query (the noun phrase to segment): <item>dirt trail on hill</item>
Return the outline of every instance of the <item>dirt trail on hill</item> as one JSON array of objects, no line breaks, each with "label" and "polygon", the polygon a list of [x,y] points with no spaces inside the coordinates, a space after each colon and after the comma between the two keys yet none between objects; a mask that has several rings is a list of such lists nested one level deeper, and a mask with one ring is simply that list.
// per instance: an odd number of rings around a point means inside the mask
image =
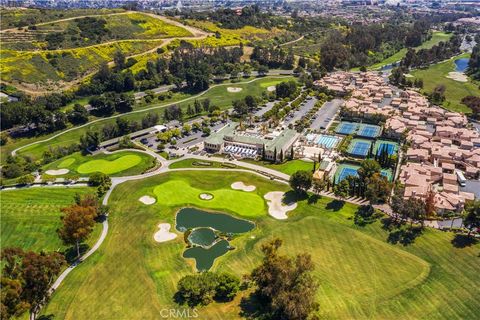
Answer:
[{"label": "dirt trail on hill", "polygon": [[[106,45],[128,41],[134,42],[143,41],[147,42],[158,41],[162,41],[161,44],[153,48],[143,52],[127,56],[126,59],[133,58],[149,54],[157,51],[158,49],[166,46],[175,40],[200,40],[205,38],[212,34],[191,26],[185,25],[177,21],[169,19],[169,18],[151,13],[140,12],[141,13],[160,20],[166,23],[180,27],[190,32],[193,36],[165,38],[149,39],[138,39],[116,40],[106,42],[99,44],[83,47],[81,48],[86,48]],[[8,81],[0,80],[0,83],[14,86],[20,90],[25,92],[30,95],[35,96],[44,95],[52,92],[53,91],[63,91],[71,89],[90,77],[97,72],[97,67],[93,70],[84,74],[76,79],[71,81],[58,81],[52,88],[38,87],[38,84],[32,84],[20,83],[16,81]],[[90,17],[95,15],[87,15],[89,16],[74,17],[58,20],[38,24],[36,25],[41,25],[77,19],[85,17]],[[106,15],[118,15],[122,14],[135,13],[134,11],[127,11],[127,12],[108,14]],[[43,50],[46,52],[62,51],[66,49],[59,49],[57,50]],[[108,64],[110,67],[114,66],[114,62],[109,60]],[[98,16],[106,16],[104,15],[96,15]],[[33,52],[41,52],[40,50]]]}]

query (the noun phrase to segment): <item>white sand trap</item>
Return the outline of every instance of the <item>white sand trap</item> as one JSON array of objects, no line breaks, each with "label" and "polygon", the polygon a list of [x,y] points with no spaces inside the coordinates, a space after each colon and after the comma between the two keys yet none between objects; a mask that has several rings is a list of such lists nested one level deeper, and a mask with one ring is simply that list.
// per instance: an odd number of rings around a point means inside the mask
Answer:
[{"label": "white sand trap", "polygon": [[238,181],[231,184],[231,188],[235,190],[240,190],[248,192],[254,191],[256,188],[256,186],[252,185],[247,185],[242,182]]},{"label": "white sand trap", "polygon": [[272,92],[276,90],[276,86],[269,86],[268,88],[267,86],[267,91],[270,92]]},{"label": "white sand trap", "polygon": [[154,235],[154,240],[157,242],[164,242],[172,240],[176,238],[177,234],[170,232],[171,225],[168,223],[161,223],[157,226],[159,227],[159,231],[157,231]]},{"label": "white sand trap", "polygon": [[139,201],[146,205],[151,205],[155,203],[156,201],[156,199],[150,196],[141,196],[143,197],[139,198]]},{"label": "white sand trap", "polygon": [[48,170],[45,172],[47,175],[51,175],[54,176],[67,174],[69,171],[69,169],[59,169],[57,170]]},{"label": "white sand trap", "polygon": [[227,91],[231,93],[237,93],[243,90],[241,89],[243,88],[237,87],[227,87]]},{"label": "white sand trap", "polygon": [[464,73],[460,72],[449,72],[448,76],[446,76],[446,77],[459,82],[468,82],[468,78]]},{"label": "white sand trap", "polygon": [[213,199],[213,195],[208,193],[202,193],[199,195],[200,199],[205,200],[209,200]]},{"label": "white sand trap", "polygon": [[288,218],[287,213],[288,212],[293,210],[297,207],[297,203],[292,203],[285,205],[282,202],[285,193],[280,191],[268,192],[264,197],[267,201],[269,208],[269,214],[276,219],[283,220]]}]

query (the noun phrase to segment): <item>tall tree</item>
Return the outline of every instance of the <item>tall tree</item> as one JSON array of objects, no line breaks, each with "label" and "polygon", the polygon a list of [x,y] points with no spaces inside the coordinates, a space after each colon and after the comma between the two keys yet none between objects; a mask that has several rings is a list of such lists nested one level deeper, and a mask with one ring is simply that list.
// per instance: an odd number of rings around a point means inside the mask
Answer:
[{"label": "tall tree", "polygon": [[309,171],[304,170],[300,170],[295,172],[295,173],[291,175],[289,183],[291,187],[295,192],[299,193],[303,193],[308,191],[312,185],[312,173]]},{"label": "tall tree", "polygon": [[[30,319],[35,320],[40,308],[48,301],[50,288],[56,278],[66,263],[64,257],[59,253],[44,253],[26,252],[19,248],[6,248],[2,250],[1,258],[3,267],[2,274],[2,292],[1,296],[2,308],[2,319],[8,319],[8,315],[19,315],[28,309],[30,314]],[[5,291],[7,287],[9,291]]]},{"label": "tall tree", "polygon": [[275,239],[261,246],[264,257],[261,265],[256,268],[252,271],[251,278],[255,283],[257,296],[265,302],[272,319],[279,319],[302,320],[307,319],[313,313],[318,310],[318,305],[315,301],[316,292],[318,288],[318,283],[312,274],[315,267],[309,254],[299,254],[294,259],[284,256],[279,255],[278,251],[282,244],[281,239]]},{"label": "tall tree", "polygon": [[80,256],[80,244],[87,239],[93,230],[95,222],[95,218],[97,215],[96,208],[91,206],[84,207],[79,205],[73,205],[61,210],[66,214],[61,218],[62,222],[62,227],[58,231],[59,236],[65,245],[75,245],[78,259]]},{"label": "tall tree", "polygon": [[470,236],[472,231],[476,229],[480,228],[480,200],[476,200],[474,201],[470,201],[466,203],[465,210],[464,219],[463,223],[469,231],[467,236]]}]

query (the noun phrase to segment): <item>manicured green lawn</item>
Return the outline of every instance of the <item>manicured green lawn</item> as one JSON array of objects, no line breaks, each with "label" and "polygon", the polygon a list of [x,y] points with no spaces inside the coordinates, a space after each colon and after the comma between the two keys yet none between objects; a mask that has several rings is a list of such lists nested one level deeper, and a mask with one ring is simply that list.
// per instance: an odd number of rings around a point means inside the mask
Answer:
[{"label": "manicured green lawn", "polygon": [[256,161],[244,159],[243,161],[250,163],[260,165],[272,169],[279,171],[286,174],[291,175],[297,171],[302,170],[311,171],[313,168],[313,162],[310,162],[296,159],[296,160],[285,161],[285,162],[279,164],[275,164],[268,161]]},{"label": "manicured green lawn", "polygon": [[[62,215],[60,209],[68,206],[74,202],[74,196],[76,193],[81,194],[94,193],[96,189],[85,187],[71,187],[67,188],[55,187],[40,187],[36,188],[0,191],[1,227],[1,244],[2,248],[9,247],[20,247],[26,250],[45,251],[61,250],[65,249],[56,232],[57,228],[61,226],[60,216]],[[89,244],[95,242],[98,237],[98,230],[90,238]]]},{"label": "manicured green lawn", "polygon": [[140,174],[144,172],[155,165],[155,159],[149,155],[140,152],[128,151],[123,151],[110,154],[101,153],[94,155],[83,155],[78,152],[60,159],[47,165],[42,168],[44,172],[51,170],[66,169],[71,170],[66,174],[59,177],[75,174],[82,176],[87,176],[95,172],[101,172],[109,175],[118,176],[126,176]]},{"label": "manicured green lawn", "polygon": [[208,189],[208,193],[213,195],[214,198],[210,200],[203,200],[199,197],[201,193],[205,192],[205,188],[196,188],[190,185],[188,180],[171,180],[155,187],[153,192],[158,202],[171,207],[178,206],[187,203],[196,206],[219,210],[229,210],[245,217],[253,217],[260,216],[265,214],[264,205],[264,199],[255,193],[233,190],[230,186],[223,188]]},{"label": "manicured green lawn", "polygon": [[[193,104],[194,99],[204,99],[209,98],[212,105],[216,105],[223,109],[230,108],[234,100],[241,99],[250,94],[259,96],[262,92],[267,90],[261,85],[264,83],[277,83],[294,79],[293,77],[271,76],[270,77],[256,78],[255,81],[247,83],[234,83],[236,84],[227,83],[210,89],[198,95],[186,95],[187,101],[177,103],[186,113],[188,104]],[[40,159],[45,151],[51,148],[79,143],[79,138],[88,131],[99,131],[105,124],[115,124],[116,118],[102,120],[92,123],[80,128],[76,128],[68,132],[63,133],[49,141],[37,143],[19,150],[18,154],[30,156],[36,159]],[[163,106],[173,103],[170,101],[153,104],[129,114],[122,115],[119,117],[132,121],[140,121],[147,113],[152,112],[157,113],[162,120],[163,116]],[[22,139],[11,141],[6,145],[2,147],[1,154],[3,160],[13,149],[38,141],[43,140],[58,134],[58,133],[32,138]],[[235,93],[228,93],[226,88],[230,86],[237,87],[241,87],[242,91]],[[146,110],[153,107],[153,110]]]},{"label": "manicured green lawn", "polygon": [[[316,298],[320,305],[320,317],[327,319],[475,319],[480,305],[478,256],[480,245],[456,249],[450,242],[454,236],[450,233],[428,230],[410,246],[388,244],[386,241],[388,234],[379,221],[362,228],[354,225],[352,216],[357,207],[321,197],[317,202],[309,204],[306,200],[302,200],[286,221],[275,220],[264,213],[249,217],[256,225],[255,229],[234,239],[231,244],[236,248],[215,261],[213,270],[226,271],[241,276],[249,272],[261,262],[260,245],[275,236],[284,239],[283,253],[290,255],[306,252],[311,254],[316,267],[315,275],[321,284]],[[193,262],[181,257],[185,247],[182,234],[171,242],[157,243],[152,239],[160,221],[174,225],[175,213],[180,207],[191,205],[192,195],[178,188],[175,201],[167,204],[162,201],[148,207],[137,200],[143,195],[158,196],[172,188],[169,181],[182,181],[192,188],[209,192],[229,188],[231,183],[240,180],[258,187],[252,194],[262,198],[265,192],[289,189],[286,185],[272,182],[250,174],[234,172],[191,172],[171,173],[119,185],[112,194],[109,234],[99,251],[73,271],[52,297],[42,314],[51,314],[60,319],[91,319],[92,317],[106,319],[157,319],[161,309],[178,307],[172,302],[177,282],[183,275],[195,273]],[[241,311],[239,305],[242,294],[231,303],[213,305],[198,309],[201,319],[238,319]],[[239,206],[229,201],[222,210],[238,216]]]},{"label": "manicured green lawn", "polygon": [[446,77],[449,73],[455,71],[455,65],[454,60],[462,58],[468,58],[470,54],[463,54],[463,55],[455,57],[449,60],[433,65],[426,69],[420,69],[410,72],[416,78],[422,79],[424,83],[423,91],[428,94],[432,92],[437,85],[445,85],[446,89],[445,94],[446,99],[443,104],[444,108],[454,111],[467,113],[471,113],[471,110],[465,105],[460,102],[466,96],[472,95],[475,96],[480,96],[479,83],[469,78],[469,82],[460,82]]}]

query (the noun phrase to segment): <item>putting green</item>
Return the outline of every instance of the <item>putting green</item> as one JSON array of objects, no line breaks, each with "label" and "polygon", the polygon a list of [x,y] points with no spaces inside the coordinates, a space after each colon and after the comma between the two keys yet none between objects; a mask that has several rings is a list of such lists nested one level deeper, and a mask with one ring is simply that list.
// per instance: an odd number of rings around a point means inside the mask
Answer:
[{"label": "putting green", "polygon": [[141,157],[137,155],[126,155],[112,161],[102,159],[96,160],[92,160],[82,164],[77,168],[77,172],[81,174],[86,174],[96,172],[101,172],[107,174],[111,174],[126,170],[135,166],[141,162]]},{"label": "putting green", "polygon": [[250,193],[229,189],[208,190],[208,193],[213,194],[213,199],[206,201],[199,198],[200,194],[205,193],[205,190],[195,188],[183,180],[171,180],[155,187],[153,191],[157,198],[157,202],[167,206],[176,206],[189,204],[207,208],[232,211],[246,217],[251,217],[265,215],[265,204],[263,199],[257,193]]},{"label": "putting green", "polygon": [[67,168],[73,164],[76,160],[75,158],[68,158],[64,160],[58,164],[58,168]]}]

